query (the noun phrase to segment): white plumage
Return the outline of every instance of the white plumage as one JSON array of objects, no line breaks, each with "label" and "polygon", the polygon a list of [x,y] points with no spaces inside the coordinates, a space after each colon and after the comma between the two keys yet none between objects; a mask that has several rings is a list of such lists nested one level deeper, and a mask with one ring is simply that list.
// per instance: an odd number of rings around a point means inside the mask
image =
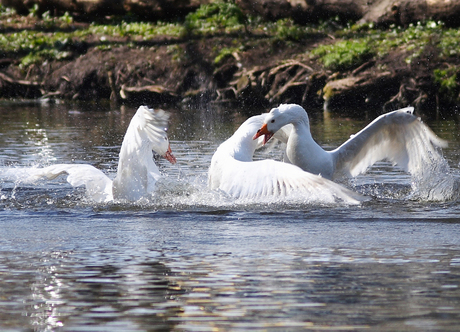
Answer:
[{"label": "white plumage", "polygon": [[85,186],[88,196],[97,202],[107,202],[113,200],[122,200],[135,201],[149,194],[154,190],[156,181],[160,178],[160,172],[153,160],[152,150],[156,152],[174,164],[176,160],[172,154],[166,132],[169,116],[167,112],[160,110],[155,111],[145,106],[140,106],[129,125],[121,146],[117,174],[113,181],[101,171],[88,164],[57,164],[42,168],[30,168],[30,176],[26,181],[35,181],[41,178],[53,179],[62,174],[67,174],[67,181],[73,186]]},{"label": "white plumage", "polygon": [[[208,175],[208,184],[211,189],[218,189],[235,198],[257,199],[270,197],[277,198],[285,198],[291,195],[301,196],[309,201],[334,202],[338,200],[349,203],[358,203],[366,198],[322,177],[305,172],[296,166],[289,164],[272,160],[263,160],[253,161],[253,156],[256,149],[262,144],[261,140],[252,139],[257,130],[262,125],[267,113],[259,116],[254,116],[245,121],[233,135],[219,146],[212,158],[211,164]],[[279,138],[284,141],[287,137],[284,132]]]},{"label": "white plumage", "polygon": [[344,176],[356,176],[364,172],[377,161],[387,160],[416,176],[422,177],[426,166],[445,163],[439,148],[447,146],[447,142],[439,138],[417,117],[413,115],[413,108],[409,107],[391,112],[380,116],[367,126],[339,147],[331,151],[326,151],[315,142],[311,135],[308,116],[306,112],[301,106],[294,104],[283,104],[269,112],[262,126],[254,138],[265,135],[265,142],[276,132],[288,123],[293,125],[286,148],[286,161],[298,166],[309,173],[320,174],[327,179],[334,179]]}]

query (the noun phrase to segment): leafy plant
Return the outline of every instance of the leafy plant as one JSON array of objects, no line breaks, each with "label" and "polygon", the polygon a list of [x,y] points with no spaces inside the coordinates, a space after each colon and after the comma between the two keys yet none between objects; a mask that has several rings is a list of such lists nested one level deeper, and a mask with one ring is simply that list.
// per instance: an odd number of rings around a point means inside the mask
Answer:
[{"label": "leafy plant", "polygon": [[340,38],[336,43],[326,46],[322,45],[312,51],[311,54],[318,57],[325,67],[336,70],[344,70],[349,69],[365,61],[371,57],[378,57],[382,58],[392,51],[396,50],[400,53],[406,53],[405,63],[410,63],[422,55],[427,45],[439,46],[441,55],[446,56],[452,56],[457,54],[458,42],[460,34],[457,30],[451,29],[446,30],[444,26],[441,22],[428,21],[429,22],[412,24],[405,28],[393,26],[386,30],[374,29],[372,24],[355,25],[343,30],[335,32],[335,36]]},{"label": "leafy plant", "polygon": [[457,29],[448,29],[444,31],[443,30],[440,40],[439,45],[440,51],[442,56],[447,57],[457,57],[460,53],[459,45],[460,35],[460,31]]},{"label": "leafy plant", "polygon": [[123,37],[128,36],[143,40],[147,40],[156,36],[163,35],[178,37],[183,34],[183,29],[179,24],[158,22],[156,24],[141,22],[121,22],[120,24],[114,25],[108,25],[92,24],[86,29],[76,32],[80,37],[84,37],[92,35],[96,35],[114,37]]},{"label": "leafy plant", "polygon": [[29,17],[37,17],[38,15],[39,10],[39,6],[40,5],[36,4],[35,3],[33,7],[29,9]]},{"label": "leafy plant", "polygon": [[65,12],[63,16],[59,17],[59,20],[65,23],[65,24],[69,24],[69,25],[73,23],[73,17],[68,13],[70,12]]}]

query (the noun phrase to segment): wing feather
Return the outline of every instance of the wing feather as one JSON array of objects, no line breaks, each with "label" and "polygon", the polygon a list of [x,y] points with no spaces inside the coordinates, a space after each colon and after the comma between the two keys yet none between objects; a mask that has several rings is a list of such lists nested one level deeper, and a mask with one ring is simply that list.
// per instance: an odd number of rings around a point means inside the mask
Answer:
[{"label": "wing feather", "polygon": [[86,190],[88,196],[97,202],[106,202],[112,200],[112,181],[103,172],[92,166],[87,164],[56,164],[42,168],[31,168],[29,178],[24,182],[33,182],[42,179],[46,179],[51,180],[56,178],[61,175],[68,175],[66,181],[74,187],[85,186]]},{"label": "wing feather", "polygon": [[398,165],[405,170],[416,176],[421,174],[427,165],[439,163],[443,161],[442,155],[439,148],[447,146],[447,142],[439,138],[417,117],[412,114],[413,108],[410,107],[388,113],[379,117],[331,153],[337,161],[335,175],[355,176],[364,172],[377,161],[386,160]]},{"label": "wing feather", "polygon": [[250,162],[242,162],[229,158],[225,163],[225,172],[220,172],[221,176],[218,185],[214,189],[218,188],[234,198],[243,199],[256,199],[273,197],[282,199],[291,195],[295,195],[309,201],[318,201],[331,203],[338,201],[355,204],[366,199],[362,196],[353,192],[340,185],[316,175],[305,172],[296,166],[272,160],[262,160]]},{"label": "wing feather", "polygon": [[137,200],[154,190],[156,181],[160,178],[160,172],[153,159],[152,151],[164,145],[163,151],[156,151],[164,155],[168,146],[166,143],[167,137],[165,132],[170,114],[162,110],[154,110],[142,105],[133,117],[125,134],[120,151],[117,175],[113,183],[113,194],[115,199],[125,199],[133,201]]}]

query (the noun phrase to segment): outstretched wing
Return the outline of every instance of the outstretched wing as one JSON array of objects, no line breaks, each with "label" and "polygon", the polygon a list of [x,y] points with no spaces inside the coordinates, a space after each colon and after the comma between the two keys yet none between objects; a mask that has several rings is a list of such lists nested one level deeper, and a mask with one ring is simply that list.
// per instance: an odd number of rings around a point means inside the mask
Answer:
[{"label": "outstretched wing", "polygon": [[444,162],[439,148],[447,146],[447,142],[439,138],[417,117],[413,115],[413,106],[385,114],[379,117],[362,130],[353,136],[336,150],[330,152],[336,160],[335,176],[345,175],[350,176],[355,176],[366,171],[368,167],[381,160],[387,160],[399,166],[413,175],[420,175],[428,165]]},{"label": "outstretched wing", "polygon": [[331,203],[339,201],[351,204],[356,204],[367,199],[359,194],[345,188],[345,187],[321,177],[304,171],[298,167],[293,165],[272,160],[263,160],[251,162],[244,162],[227,160],[225,170],[220,172],[220,181],[214,183],[218,188],[234,198],[242,199],[250,199],[254,200],[267,198],[284,199],[288,199],[292,197],[300,198],[304,201],[311,202]]},{"label": "outstretched wing", "polygon": [[138,158],[138,151],[145,148],[146,149],[153,150],[160,154],[163,154],[167,151],[163,151],[168,145],[168,140],[166,132],[167,124],[168,126],[169,113],[166,112],[160,109],[156,111],[145,106],[140,106],[130,122],[123,140],[119,156],[121,161],[126,160],[133,156]]},{"label": "outstretched wing", "polygon": [[30,177],[24,182],[31,182],[40,179],[46,179],[50,180],[54,179],[60,175],[66,174],[68,183],[75,187],[81,186],[85,186],[87,194],[92,199],[97,202],[106,202],[112,200],[112,182],[103,172],[88,164],[57,164],[42,168],[30,168],[29,171]]},{"label": "outstretched wing", "polygon": [[134,115],[129,125],[123,140],[119,156],[117,175],[113,183],[113,194],[115,199],[125,199],[134,201],[153,191],[156,182],[160,176],[160,172],[153,160],[152,150],[162,155],[167,154],[169,147],[169,143],[166,132],[169,117],[169,113],[162,110],[154,110],[142,105]]}]

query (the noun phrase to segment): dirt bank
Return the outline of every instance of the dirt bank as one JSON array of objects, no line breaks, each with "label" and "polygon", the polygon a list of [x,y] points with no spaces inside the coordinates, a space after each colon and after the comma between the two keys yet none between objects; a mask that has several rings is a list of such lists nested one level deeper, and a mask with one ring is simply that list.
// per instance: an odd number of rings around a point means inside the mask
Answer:
[{"label": "dirt bank", "polygon": [[[403,28],[391,27],[379,31],[368,25],[345,25],[332,21],[320,27],[312,28],[300,26],[288,20],[272,23],[266,28],[244,21],[240,29],[230,30],[220,26],[212,33],[198,33],[190,28],[177,34],[167,33],[141,37],[128,33],[116,33],[100,32],[87,23],[49,19],[4,14],[1,28],[6,36],[26,32],[44,37],[42,44],[32,46],[39,49],[38,56],[27,63],[24,48],[4,50],[0,65],[0,94],[2,98],[38,98],[89,101],[109,98],[113,103],[148,104],[153,106],[177,104],[186,107],[221,106],[237,108],[248,114],[281,103],[298,103],[310,109],[321,110],[325,108],[333,112],[347,112],[347,115],[360,116],[368,109],[386,111],[413,104],[419,113],[429,116],[447,117],[457,112],[459,86],[457,82],[459,59],[453,54],[446,43],[459,38],[455,35],[447,39],[451,30],[438,23],[428,22]],[[61,38],[48,42],[58,34]],[[75,32],[92,31],[83,35]],[[108,24],[111,30],[118,25]],[[176,26],[167,26],[169,32]],[[53,56],[46,55],[50,48]]]}]

